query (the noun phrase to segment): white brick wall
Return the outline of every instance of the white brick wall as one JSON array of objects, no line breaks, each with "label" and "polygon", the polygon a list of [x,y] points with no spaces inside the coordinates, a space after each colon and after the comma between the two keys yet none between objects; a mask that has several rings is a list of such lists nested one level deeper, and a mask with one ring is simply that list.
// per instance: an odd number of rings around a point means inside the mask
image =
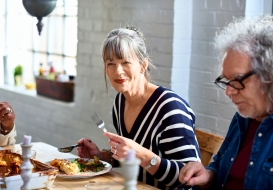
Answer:
[{"label": "white brick wall", "polygon": [[127,23],[136,25],[142,29],[149,43],[149,48],[153,62],[157,66],[157,70],[153,71],[153,77],[157,84],[172,88],[188,101],[195,112],[197,117],[197,127],[223,135],[226,133],[229,122],[235,111],[229,100],[223,96],[224,92],[216,88],[212,82],[218,75],[215,71],[215,66],[219,63],[216,59],[210,43],[217,29],[223,26],[232,19],[232,16],[242,16],[244,12],[244,0],[117,0],[78,0],[78,35],[77,72],[75,94],[75,103],[68,104],[45,98],[19,94],[8,90],[0,89],[0,100],[10,102],[13,106],[16,113],[16,125],[18,129],[18,142],[22,142],[23,135],[27,133],[33,136],[33,140],[46,142],[56,146],[63,146],[73,144],[82,137],[88,137],[97,142],[100,148],[108,147],[107,140],[102,136],[102,131],[97,128],[90,118],[90,114],[95,111],[104,119],[108,130],[114,132],[111,116],[112,101],[116,93],[111,87],[106,95],[103,75],[103,67],[100,54],[101,43],[110,30],[123,26]]},{"label": "white brick wall", "polygon": [[221,63],[217,60],[211,44],[216,30],[221,28],[231,21],[233,16],[243,16],[244,14],[245,1],[215,0],[216,1],[206,0],[199,1],[193,0],[192,23],[192,41],[190,71],[190,75],[189,102],[196,114],[196,127],[218,134],[225,135],[230,121],[236,110],[229,100],[225,96],[223,90],[217,88],[212,81],[220,74],[216,68]]}]

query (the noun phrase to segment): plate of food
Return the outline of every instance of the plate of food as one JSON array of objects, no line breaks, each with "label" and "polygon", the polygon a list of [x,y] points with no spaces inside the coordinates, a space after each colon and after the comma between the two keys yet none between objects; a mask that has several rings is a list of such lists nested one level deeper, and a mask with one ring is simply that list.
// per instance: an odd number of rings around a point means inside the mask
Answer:
[{"label": "plate of food", "polygon": [[48,162],[46,163],[48,164],[55,167],[59,169],[59,174],[58,172],[57,177],[72,179],[83,178],[87,178],[99,175],[106,173],[110,171],[112,167],[111,164],[108,163],[104,161],[99,160],[98,158],[94,156],[94,159],[86,158],[73,158],[59,159],[55,158],[55,159]]}]

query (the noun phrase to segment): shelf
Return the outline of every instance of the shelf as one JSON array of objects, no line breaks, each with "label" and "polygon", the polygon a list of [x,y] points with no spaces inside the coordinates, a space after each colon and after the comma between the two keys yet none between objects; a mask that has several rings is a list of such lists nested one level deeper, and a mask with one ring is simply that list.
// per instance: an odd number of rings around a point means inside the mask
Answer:
[{"label": "shelf", "polygon": [[73,102],[74,98],[74,85],[75,87],[74,81],[62,82],[57,81],[53,80],[49,80],[43,77],[36,77],[36,84],[37,94],[40,95],[55,99],[67,102]]}]

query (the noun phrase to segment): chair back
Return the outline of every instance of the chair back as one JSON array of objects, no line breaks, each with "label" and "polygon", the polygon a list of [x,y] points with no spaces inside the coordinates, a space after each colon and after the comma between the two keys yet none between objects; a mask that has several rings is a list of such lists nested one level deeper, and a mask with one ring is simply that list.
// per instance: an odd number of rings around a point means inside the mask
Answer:
[{"label": "chair back", "polygon": [[221,145],[224,140],[224,137],[207,132],[197,129],[195,129],[195,131],[199,146],[201,155],[201,161],[204,166],[207,166],[211,161],[214,155],[215,154],[217,153]]}]

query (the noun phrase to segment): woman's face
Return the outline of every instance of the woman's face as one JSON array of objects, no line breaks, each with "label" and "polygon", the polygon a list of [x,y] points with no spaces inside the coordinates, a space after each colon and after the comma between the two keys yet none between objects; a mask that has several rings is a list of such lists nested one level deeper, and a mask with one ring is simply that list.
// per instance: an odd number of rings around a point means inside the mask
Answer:
[{"label": "woman's face", "polygon": [[136,93],[141,86],[144,85],[143,80],[144,82],[143,78],[145,78],[144,74],[140,73],[145,71],[143,66],[140,64],[139,59],[135,56],[130,56],[132,57],[127,60],[114,58],[112,61],[108,60],[105,63],[105,71],[108,78],[112,86],[117,92],[124,93],[130,93],[128,94]]}]

